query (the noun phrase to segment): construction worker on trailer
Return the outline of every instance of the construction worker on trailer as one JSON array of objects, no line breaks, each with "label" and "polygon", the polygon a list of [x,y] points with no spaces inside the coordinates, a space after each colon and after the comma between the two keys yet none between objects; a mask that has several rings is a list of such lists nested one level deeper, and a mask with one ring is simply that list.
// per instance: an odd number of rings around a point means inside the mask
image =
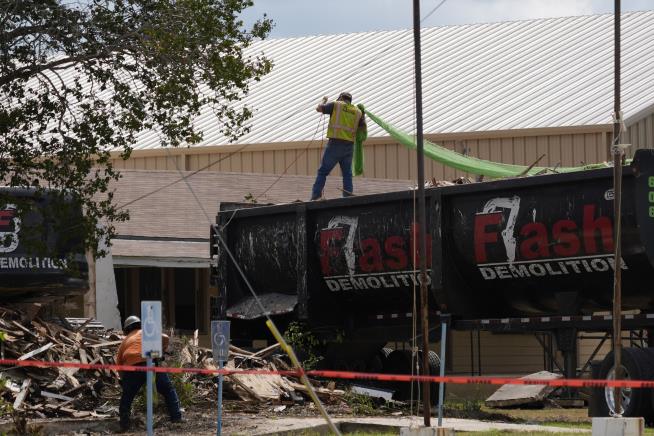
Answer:
[{"label": "construction worker on trailer", "polygon": [[365,116],[359,108],[352,104],[352,95],[347,92],[342,92],[336,101],[327,103],[327,97],[323,98],[322,103],[317,106],[316,111],[330,115],[327,133],[328,140],[312,191],[311,200],[317,200],[321,198],[326,178],[338,162],[342,173],[343,183],[343,197],[353,195],[352,169],[353,147],[358,129],[367,129]]},{"label": "construction worker on trailer", "polygon": [[[142,344],[141,321],[138,316],[130,316],[124,322],[123,331],[126,336],[118,349],[116,360],[117,365],[146,366],[145,358],[142,357]],[[146,372],[140,371],[121,371],[120,376],[122,391],[119,408],[120,426],[122,431],[128,431],[132,403],[141,388],[146,382]],[[156,390],[164,399],[172,422],[183,422],[179,399],[167,373],[156,372]],[[168,346],[169,336],[162,334],[162,346],[164,353]]]}]

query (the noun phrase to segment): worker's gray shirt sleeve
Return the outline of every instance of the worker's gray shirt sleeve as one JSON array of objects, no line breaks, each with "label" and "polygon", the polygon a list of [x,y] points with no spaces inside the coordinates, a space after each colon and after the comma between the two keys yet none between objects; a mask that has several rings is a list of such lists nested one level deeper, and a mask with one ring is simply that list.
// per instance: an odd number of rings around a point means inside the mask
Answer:
[{"label": "worker's gray shirt sleeve", "polygon": [[326,103],[328,104],[324,104],[320,105],[322,110],[322,113],[325,114],[331,114],[333,110],[334,104],[335,103]]}]

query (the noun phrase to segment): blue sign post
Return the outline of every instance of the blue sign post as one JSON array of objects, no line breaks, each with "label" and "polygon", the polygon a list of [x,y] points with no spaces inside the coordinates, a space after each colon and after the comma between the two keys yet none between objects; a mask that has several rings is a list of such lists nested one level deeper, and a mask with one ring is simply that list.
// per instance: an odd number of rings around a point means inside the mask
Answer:
[{"label": "blue sign post", "polygon": [[162,356],[162,330],[161,301],[141,301],[141,322],[142,344],[142,357],[146,358],[147,371],[146,380],[147,414],[147,436],[153,436],[153,394],[152,390],[153,380],[153,359],[157,358]]},{"label": "blue sign post", "polygon": [[[220,369],[222,370],[229,357],[230,329],[230,321],[211,321],[211,330],[212,348],[214,360],[218,363]],[[217,428],[217,435],[220,436],[222,428],[222,395],[223,375],[219,373],[218,380],[218,405]]]}]

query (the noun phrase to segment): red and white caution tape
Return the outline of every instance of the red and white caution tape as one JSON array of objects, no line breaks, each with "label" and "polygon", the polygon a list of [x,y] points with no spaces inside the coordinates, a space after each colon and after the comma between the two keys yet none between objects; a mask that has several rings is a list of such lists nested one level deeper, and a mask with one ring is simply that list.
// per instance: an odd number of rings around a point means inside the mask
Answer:
[{"label": "red and white caution tape", "polygon": [[[556,387],[596,387],[645,388],[654,388],[654,380],[610,380],[588,379],[531,379],[500,377],[438,376],[427,376],[398,374],[363,373],[359,372],[322,370],[312,370],[303,372],[307,376],[337,379],[387,381],[412,382],[425,382],[459,384],[479,384],[502,385],[506,384],[521,385],[544,385]],[[74,362],[52,362],[33,360],[0,359],[0,366],[27,367],[47,368],[52,367],[76,368],[88,370],[138,371],[145,372],[149,370],[144,366],[137,366],[106,364],[89,364]],[[302,371],[289,370],[231,369],[226,368],[221,369],[188,368],[166,367],[157,366],[149,369],[154,372],[165,373],[188,373],[206,375],[219,375],[246,374],[265,375],[300,376]]]}]

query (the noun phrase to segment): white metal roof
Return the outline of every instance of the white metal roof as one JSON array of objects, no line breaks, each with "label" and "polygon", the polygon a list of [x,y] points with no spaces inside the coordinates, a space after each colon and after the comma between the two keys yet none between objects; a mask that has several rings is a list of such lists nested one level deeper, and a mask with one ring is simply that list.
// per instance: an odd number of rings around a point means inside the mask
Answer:
[{"label": "white metal roof", "polygon": [[[427,134],[610,124],[613,105],[613,15],[599,15],[427,28],[422,30],[424,129]],[[250,50],[251,54],[263,53],[275,62],[272,72],[254,85],[244,103],[255,109],[251,132],[238,139],[240,144],[306,141],[314,137],[320,117],[314,108],[324,94],[334,99],[341,90],[351,91],[356,103],[364,103],[368,109],[401,129],[412,131],[414,124],[413,37],[411,30],[401,30],[266,40],[256,43]],[[654,11],[623,13],[622,26],[622,105],[626,118],[654,104]],[[198,146],[229,144],[208,107],[195,122],[204,132],[204,139]],[[141,136],[135,149],[150,149],[159,147],[158,134],[149,132]],[[385,136],[381,129],[369,122],[369,136]]]}]

